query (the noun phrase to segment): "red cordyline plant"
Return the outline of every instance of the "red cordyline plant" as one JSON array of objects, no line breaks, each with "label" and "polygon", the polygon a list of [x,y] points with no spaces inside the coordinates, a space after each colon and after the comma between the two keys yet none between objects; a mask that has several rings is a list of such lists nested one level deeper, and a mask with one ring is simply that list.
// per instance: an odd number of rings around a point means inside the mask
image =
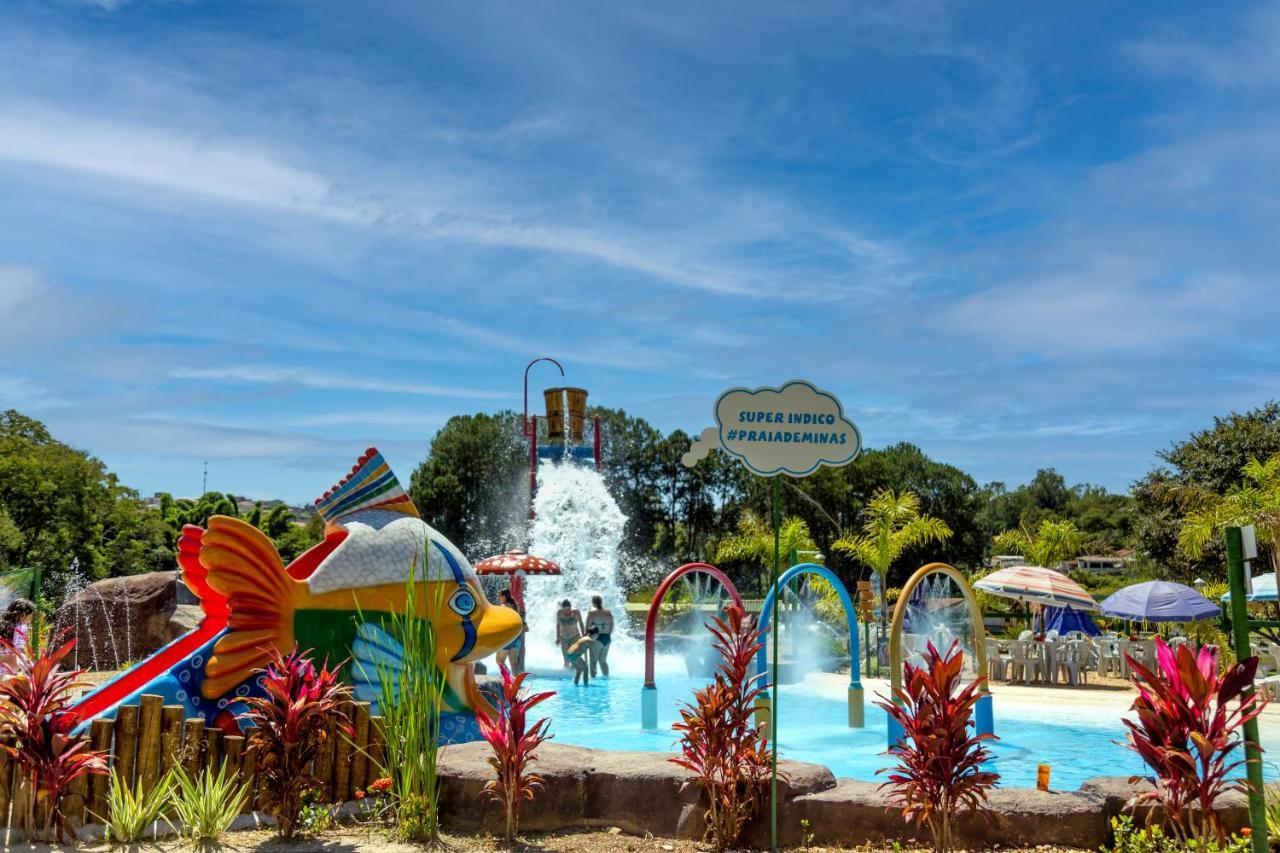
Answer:
[{"label": "red cordyline plant", "polygon": [[1130,800],[1130,808],[1153,803],[1161,807],[1166,828],[1184,843],[1194,839],[1198,849],[1206,849],[1211,839],[1223,845],[1227,837],[1214,807],[1219,796],[1231,790],[1248,791],[1248,781],[1228,778],[1247,761],[1230,759],[1242,745],[1240,731],[1245,722],[1258,716],[1267,703],[1259,694],[1244,695],[1252,684],[1259,661],[1254,656],[1219,671],[1214,646],[1203,646],[1197,655],[1185,644],[1174,650],[1158,637],[1156,641],[1156,667],[1152,669],[1126,656],[1139,694],[1131,709],[1138,719],[1124,721],[1129,730],[1126,746],[1139,754],[1156,775],[1154,787]]},{"label": "red cordyline plant", "polygon": [[262,686],[267,696],[249,697],[244,700],[249,709],[242,717],[253,726],[249,739],[249,746],[257,750],[257,765],[268,809],[276,817],[278,830],[286,838],[294,835],[305,794],[321,785],[308,770],[332,737],[341,734],[350,737],[353,733],[351,722],[339,705],[350,696],[350,689],[339,680],[337,668],[329,669],[327,660],[318,670],[309,658],[295,648],[287,657],[273,649],[273,658],[263,670]]},{"label": "red cordyline plant", "polygon": [[964,656],[957,642],[943,656],[931,642],[924,653],[924,666],[904,665],[904,685],[894,691],[894,702],[877,702],[903,730],[902,736],[885,754],[897,759],[898,765],[877,772],[890,774],[881,787],[891,789],[890,807],[901,808],[904,820],[929,827],[935,852],[944,853],[953,849],[952,836],[956,820],[964,814],[985,814],[988,791],[998,783],[999,775],[981,768],[992,756],[983,743],[996,737],[990,734],[976,734],[971,731],[974,709],[982,694],[983,677],[960,687]]},{"label": "red cordyline plant", "polygon": [[[29,836],[52,842],[74,837],[73,827],[62,811],[63,799],[71,782],[87,774],[106,775],[109,771],[103,754],[92,751],[82,739],[72,739],[69,735],[79,720],[70,712],[74,701],[73,692],[86,683],[81,680],[84,670],[59,671],[59,666],[75,647],[74,639],[58,646],[56,637],[44,652],[32,657],[27,649],[19,649],[0,639],[0,654],[13,661],[0,671],[0,732],[12,738],[14,743],[3,747],[30,781],[35,795],[28,800],[28,813],[22,816],[23,825]],[[35,827],[35,808],[39,802],[45,817],[43,826]]]},{"label": "red cordyline plant", "polygon": [[517,834],[520,808],[523,801],[533,799],[543,782],[539,774],[527,772],[527,765],[536,760],[536,749],[552,736],[546,732],[550,721],[544,717],[529,726],[528,713],[533,707],[554,695],[553,690],[524,696],[522,686],[527,672],[513,677],[504,663],[500,668],[502,683],[495,716],[491,716],[481,709],[476,714],[481,734],[495,753],[489,760],[498,777],[488,782],[483,790],[505,808],[505,839],[508,844],[513,843]]},{"label": "red cordyline plant", "polygon": [[763,691],[760,675],[749,675],[753,661],[763,642],[754,619],[735,606],[728,607],[725,619],[715,618],[708,627],[721,658],[710,685],[695,692],[694,702],[680,709],[681,720],[672,727],[681,734],[681,756],[669,760],[695,773],[707,799],[705,838],[718,852],[735,846],[747,820],[756,813],[765,796],[770,769],[770,754],[766,734],[755,726],[752,717],[756,699]]}]

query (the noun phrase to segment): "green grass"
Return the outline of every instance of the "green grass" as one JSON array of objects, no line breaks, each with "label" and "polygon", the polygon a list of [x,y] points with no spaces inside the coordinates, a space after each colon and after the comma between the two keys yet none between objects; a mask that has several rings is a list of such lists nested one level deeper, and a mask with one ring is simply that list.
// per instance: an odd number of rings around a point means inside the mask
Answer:
[{"label": "green grass", "polygon": [[168,772],[149,788],[145,787],[140,777],[132,786],[113,770],[110,776],[106,802],[107,814],[93,816],[104,824],[106,840],[118,844],[132,844],[141,841],[149,828],[158,821],[164,819],[164,812],[168,807],[177,783],[174,772]]}]

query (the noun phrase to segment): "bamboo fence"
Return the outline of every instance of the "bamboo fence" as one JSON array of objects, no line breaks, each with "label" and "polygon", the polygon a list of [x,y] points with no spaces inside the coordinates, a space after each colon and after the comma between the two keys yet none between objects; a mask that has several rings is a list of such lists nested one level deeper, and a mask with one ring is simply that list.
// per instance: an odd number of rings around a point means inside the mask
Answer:
[{"label": "bamboo fence", "polygon": [[[177,764],[192,773],[224,763],[252,788],[245,811],[252,811],[262,803],[261,783],[256,772],[257,756],[243,735],[230,735],[198,718],[184,719],[183,705],[164,705],[161,695],[141,695],[139,705],[120,705],[114,719],[93,719],[86,736],[91,748],[106,755],[110,769],[131,784],[140,778],[145,785],[152,784]],[[327,748],[312,769],[321,785],[320,800],[331,804],[354,800],[356,790],[363,789],[376,779],[384,758],[382,717],[371,715],[369,703],[346,701],[343,708],[353,723],[355,734],[350,739],[335,730],[327,740]],[[31,782],[5,751],[0,750],[0,826],[20,826],[31,797]],[[76,824],[92,822],[105,813],[109,780],[107,776],[79,777],[64,801],[64,813]]]}]

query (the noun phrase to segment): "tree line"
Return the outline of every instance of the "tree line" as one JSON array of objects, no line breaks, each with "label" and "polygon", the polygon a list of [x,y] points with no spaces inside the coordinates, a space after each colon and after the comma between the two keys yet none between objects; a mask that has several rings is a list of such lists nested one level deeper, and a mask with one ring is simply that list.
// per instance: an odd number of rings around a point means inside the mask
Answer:
[{"label": "tree line", "polygon": [[[1160,453],[1161,464],[1121,495],[1091,484],[1070,484],[1051,467],[1037,471],[1028,483],[1011,488],[1002,483],[979,484],[969,474],[906,443],[866,451],[852,465],[822,470],[803,480],[781,479],[781,515],[804,524],[806,537],[848,583],[867,575],[855,544],[883,492],[915,495],[917,515],[938,520],[951,535],[923,539],[895,551],[885,577],[892,586],[926,560],[942,560],[972,572],[1020,530],[1033,539],[1045,523],[1070,523],[1084,551],[1103,554],[1134,548],[1146,574],[1185,581],[1222,579],[1224,560],[1215,525],[1224,512],[1212,499],[1235,494],[1236,504],[1251,504],[1273,479],[1280,483],[1280,462],[1266,465],[1280,450],[1280,404],[1271,402],[1255,410],[1229,414]],[[239,501],[216,491],[194,499],[162,495],[147,503],[95,458],[54,438],[40,422],[12,410],[0,413],[0,570],[39,567],[46,579],[46,592],[55,596],[73,559],[88,579],[174,568],[173,550],[183,524],[199,524],[215,513],[240,515]],[[756,562],[728,547],[751,524],[769,524],[772,487],[723,455],[713,453],[690,469],[680,461],[692,438],[681,430],[665,434],[644,419],[619,409],[593,408],[589,414],[602,420],[603,477],[627,519],[623,555],[663,573],[681,562],[716,559],[751,591],[759,584]],[[434,437],[409,481],[410,493],[426,519],[476,559],[521,544],[527,510],[527,453],[518,412],[455,415]],[[287,561],[321,538],[322,522],[296,525],[285,507],[258,508],[246,512],[247,519],[268,533]],[[1209,532],[1190,548],[1184,531],[1188,519],[1206,518]]]}]

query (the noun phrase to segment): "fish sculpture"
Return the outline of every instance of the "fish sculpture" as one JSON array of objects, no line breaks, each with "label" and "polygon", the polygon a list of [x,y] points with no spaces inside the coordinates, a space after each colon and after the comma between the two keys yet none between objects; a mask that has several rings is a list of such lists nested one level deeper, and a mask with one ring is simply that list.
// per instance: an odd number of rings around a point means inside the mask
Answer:
[{"label": "fish sculpture", "polygon": [[[357,462],[349,475],[314,502],[326,525],[324,539],[286,566],[270,539],[254,526],[234,517],[212,516],[205,528],[187,525],[177,547],[186,586],[199,597],[206,616],[200,627],[116,679],[123,682],[96,699],[93,694],[81,703],[94,717],[105,711],[106,699],[156,691],[226,730],[234,729],[238,700],[257,692],[256,673],[270,661],[272,649],[287,653],[296,647],[333,663],[353,659],[345,674],[355,683],[357,699],[376,701],[380,693],[377,672],[393,672],[403,650],[383,626],[390,614],[403,613],[410,602],[418,616],[431,622],[436,640],[436,665],[445,676],[444,713],[469,718],[476,709],[493,710],[477,686],[472,665],[512,641],[521,631],[521,619],[514,610],[489,603],[468,560],[450,541],[425,523],[379,452],[371,447]],[[204,641],[192,648],[194,634]]]}]

